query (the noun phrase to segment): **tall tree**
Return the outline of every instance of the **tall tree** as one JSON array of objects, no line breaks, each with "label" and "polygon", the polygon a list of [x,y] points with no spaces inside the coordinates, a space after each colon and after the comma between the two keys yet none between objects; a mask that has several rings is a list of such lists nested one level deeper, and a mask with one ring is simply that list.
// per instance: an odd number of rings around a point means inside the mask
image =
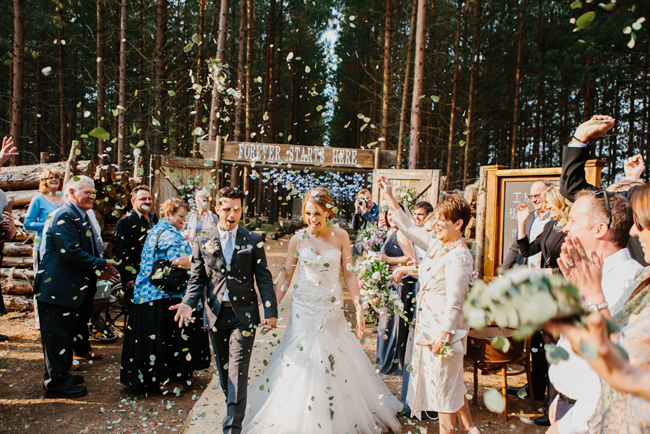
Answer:
[{"label": "tall tree", "polygon": [[[199,0],[199,33],[198,31],[199,38],[196,75],[196,83],[200,84],[203,83],[203,53],[205,26],[205,4],[206,0]],[[195,132],[202,126],[202,117],[201,113],[202,101],[199,94],[199,97],[195,99],[194,131],[193,136],[192,157],[199,157],[199,144],[198,140],[200,135]]]},{"label": "tall tree", "polygon": [[407,54],[404,72],[404,82],[402,94],[402,100],[400,112],[400,117],[398,137],[397,160],[397,169],[402,169],[402,157],[404,142],[404,138],[406,126],[406,121],[408,106],[409,87],[411,78],[411,72],[412,56],[415,34],[415,28],[417,16],[418,0],[413,0],[412,12],[411,16],[409,37],[409,41],[407,50]]},{"label": "tall tree", "polygon": [[119,103],[118,107],[119,113],[117,136],[118,140],[117,153],[117,163],[120,170],[124,170],[125,160],[126,121],[125,109],[126,111],[126,78],[127,56],[127,26],[128,0],[121,0],[120,40],[120,53],[119,76]]},{"label": "tall tree", "polygon": [[[237,77],[236,100],[234,134],[234,140],[240,142],[244,140],[243,135],[244,132],[243,123],[244,99],[243,99],[246,59],[246,54],[247,14],[247,0],[240,0],[240,7],[238,49]],[[239,173],[237,165],[233,165],[231,169],[231,187],[239,186]],[[246,192],[248,187],[247,175],[244,180],[245,186],[244,186]],[[247,195],[247,201],[249,200]]]},{"label": "tall tree", "polygon": [[14,18],[13,67],[12,119],[10,132],[14,139],[14,144],[18,150],[18,155],[11,157],[11,165],[21,165],[21,158],[23,130],[24,100],[24,84],[25,78],[24,63],[25,29],[24,3],[23,0],[13,0]]},{"label": "tall tree", "polygon": [[522,58],[523,39],[524,29],[524,18],[525,0],[521,0],[520,5],[520,10],[518,18],[518,33],[517,58],[514,95],[513,120],[511,142],[511,151],[510,168],[515,168],[516,162],[516,154],[517,138],[519,119],[520,89],[521,76]]},{"label": "tall tree", "polygon": [[221,81],[225,80],[224,67],[226,63],[225,58],[225,53],[227,33],[228,5],[229,0],[221,0],[220,16],[219,23],[219,34],[217,42],[216,66],[213,66],[213,85],[211,105],[209,131],[209,140],[215,140],[219,126],[219,113],[222,96],[220,88]]},{"label": "tall tree", "polygon": [[65,42],[63,28],[66,21],[64,15],[63,7],[60,2],[56,7],[57,19],[58,17],[57,25],[58,29],[57,32],[59,69],[58,73],[59,95],[59,105],[60,137],[60,158],[66,158],[67,142],[67,122],[65,84]]},{"label": "tall tree", "polygon": [[381,149],[386,150],[388,143],[389,109],[390,83],[391,76],[390,71],[391,43],[391,23],[392,13],[391,0],[385,0],[384,24],[383,65],[382,98],[381,123],[381,136],[383,139],[381,142]]},{"label": "tall tree", "polygon": [[467,121],[467,133],[464,154],[463,177],[463,190],[468,182],[469,161],[470,157],[471,147],[475,145],[475,99],[475,90],[478,78],[480,36],[481,32],[480,15],[480,6],[481,0],[474,0],[473,12],[474,24],[472,39],[471,54],[470,79],[468,100]]},{"label": "tall tree", "polygon": [[453,147],[455,136],[455,131],[457,104],[458,79],[459,69],[460,47],[461,32],[462,12],[462,0],[458,0],[457,9],[456,38],[454,52],[454,64],[452,96],[450,122],[447,155],[447,167],[445,185],[445,189],[448,191],[452,176]]},{"label": "tall tree", "polygon": [[[98,0],[96,4],[97,27],[96,44],[96,68],[97,80],[96,84],[97,92],[97,105],[96,126],[105,130],[105,108],[106,102],[105,85],[105,35],[104,12],[104,0]],[[96,139],[96,154],[99,158],[100,165],[107,163],[103,156],[105,153],[105,145],[104,140]]]},{"label": "tall tree", "polygon": [[154,131],[153,154],[160,154],[163,149],[163,126],[165,122],[165,105],[164,96],[166,61],[165,53],[166,39],[167,13],[168,4],[166,0],[157,0],[156,9],[156,37],[154,64],[154,110],[153,117]]},{"label": "tall tree", "polygon": [[422,100],[421,95],[423,95],[424,85],[424,72],[426,41],[427,0],[418,0],[418,5],[415,50],[414,79],[414,83],[411,107],[410,144],[409,153],[409,169],[417,169],[420,157],[421,147]]}]

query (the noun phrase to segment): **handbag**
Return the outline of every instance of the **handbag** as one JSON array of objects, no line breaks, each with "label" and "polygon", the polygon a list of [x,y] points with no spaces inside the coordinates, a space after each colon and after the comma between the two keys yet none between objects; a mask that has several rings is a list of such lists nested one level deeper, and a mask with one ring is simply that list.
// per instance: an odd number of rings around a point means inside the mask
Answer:
[{"label": "handbag", "polygon": [[[154,262],[151,273],[149,277],[149,283],[167,292],[174,294],[182,294],[187,284],[189,277],[187,270],[172,266],[171,260],[163,259],[159,259]],[[158,242],[161,235],[167,228],[159,232],[156,238],[154,249],[154,258],[156,257]]]},{"label": "handbag", "polygon": [[[415,329],[415,338],[414,340],[416,345],[426,346],[433,341],[439,339],[440,334],[440,330],[418,322]],[[449,337],[450,348],[455,352],[460,352],[464,354],[466,351],[465,346],[462,339],[467,335],[467,330],[461,329],[456,329],[454,334]]]}]

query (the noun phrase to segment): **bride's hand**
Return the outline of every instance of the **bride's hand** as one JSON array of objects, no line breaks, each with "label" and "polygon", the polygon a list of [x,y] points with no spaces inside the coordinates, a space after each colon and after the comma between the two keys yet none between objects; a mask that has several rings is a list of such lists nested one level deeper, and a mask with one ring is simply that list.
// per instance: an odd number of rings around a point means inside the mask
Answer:
[{"label": "bride's hand", "polygon": [[361,339],[363,337],[365,330],[365,319],[363,307],[359,305],[356,310],[356,335],[357,339]]}]

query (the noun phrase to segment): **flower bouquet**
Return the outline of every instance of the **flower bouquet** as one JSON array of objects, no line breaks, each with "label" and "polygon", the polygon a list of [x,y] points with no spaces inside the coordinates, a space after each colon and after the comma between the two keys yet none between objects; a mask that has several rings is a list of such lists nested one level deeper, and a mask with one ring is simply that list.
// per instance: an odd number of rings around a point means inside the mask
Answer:
[{"label": "flower bouquet", "polygon": [[415,188],[410,188],[410,189],[403,185],[395,187],[395,198],[413,213],[415,209],[415,205],[418,197],[417,192]]},{"label": "flower bouquet", "polygon": [[359,283],[361,298],[361,302],[364,307],[366,320],[372,323],[377,323],[380,316],[397,314],[404,319],[408,320],[404,311],[404,306],[396,290],[390,280],[390,271],[387,263],[379,259],[375,256],[371,256],[366,259],[358,260],[354,265],[353,270],[357,276]]},{"label": "flower bouquet", "polygon": [[371,252],[379,252],[383,243],[384,243],[386,239],[387,231],[383,229],[378,228],[377,224],[372,224],[363,229],[359,230],[356,241],[356,245],[360,251],[365,250]]},{"label": "flower bouquet", "polygon": [[580,296],[577,288],[572,284],[566,281],[562,276],[548,275],[539,270],[532,270],[526,267],[517,267],[506,272],[504,276],[494,281],[488,285],[480,280],[476,281],[467,296],[463,308],[464,314],[470,327],[477,329],[483,329],[494,323],[500,327],[518,328],[513,338],[519,340],[526,338],[541,328],[548,320],[576,317],[583,313]]}]

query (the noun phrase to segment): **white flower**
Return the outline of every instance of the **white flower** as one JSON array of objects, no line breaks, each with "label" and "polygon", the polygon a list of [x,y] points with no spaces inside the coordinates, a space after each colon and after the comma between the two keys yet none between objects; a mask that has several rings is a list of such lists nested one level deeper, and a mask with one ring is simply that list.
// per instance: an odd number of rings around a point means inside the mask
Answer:
[{"label": "white flower", "polygon": [[378,280],[382,277],[381,276],[380,272],[377,271],[372,274],[372,279],[377,280]]},{"label": "white flower", "polygon": [[208,241],[204,244],[204,249],[210,254],[215,254],[219,249],[219,244],[216,239],[217,238],[215,238]]}]

